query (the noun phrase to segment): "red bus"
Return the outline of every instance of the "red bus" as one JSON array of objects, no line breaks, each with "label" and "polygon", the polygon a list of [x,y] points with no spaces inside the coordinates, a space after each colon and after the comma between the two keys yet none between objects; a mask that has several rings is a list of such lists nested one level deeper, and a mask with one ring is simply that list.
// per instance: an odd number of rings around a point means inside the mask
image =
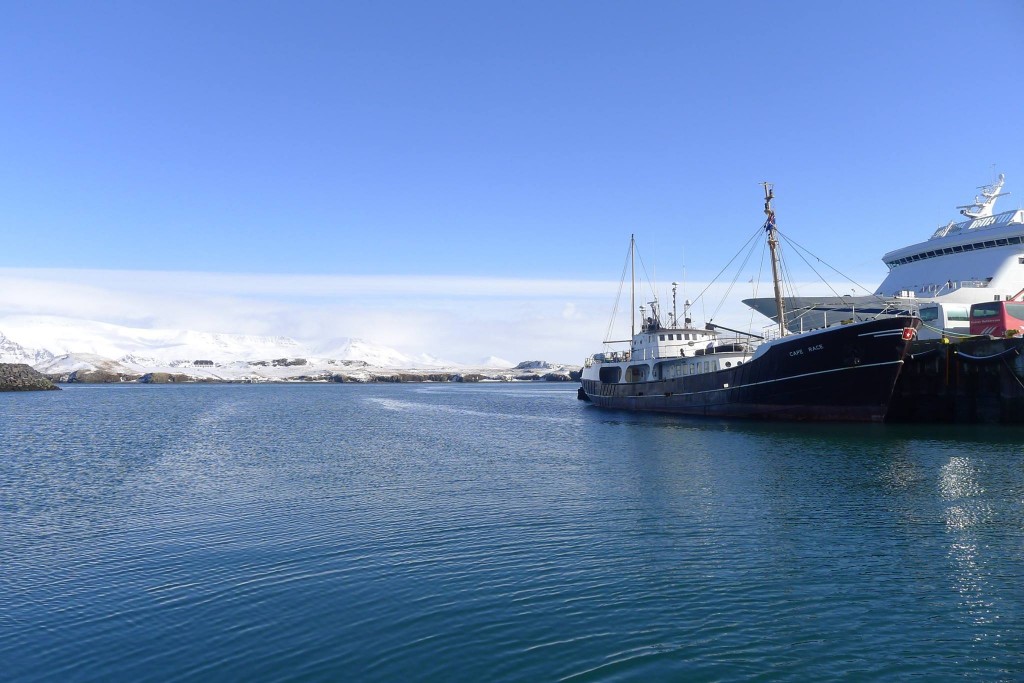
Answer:
[{"label": "red bus", "polygon": [[1006,336],[1008,331],[1014,331],[1018,334],[1024,333],[1024,303],[1012,301],[994,301],[971,305],[969,317],[969,331],[971,335],[988,335],[1000,337]]}]

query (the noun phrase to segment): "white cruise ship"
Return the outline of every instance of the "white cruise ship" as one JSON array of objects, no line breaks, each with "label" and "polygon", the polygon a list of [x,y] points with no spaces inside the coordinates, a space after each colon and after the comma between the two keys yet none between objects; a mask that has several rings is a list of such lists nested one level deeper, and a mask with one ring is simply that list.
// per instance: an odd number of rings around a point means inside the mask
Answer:
[{"label": "white cruise ship", "polygon": [[[1010,300],[1024,292],[1024,208],[994,213],[997,198],[1009,194],[1001,192],[1006,178],[1001,173],[996,182],[981,188],[973,203],[959,208],[966,221],[953,221],[941,227],[927,240],[889,252],[882,257],[890,271],[873,295],[856,297],[785,297],[786,325],[790,330],[797,331],[819,327],[843,319],[865,320],[876,316],[917,312],[925,323],[920,338],[937,337],[943,332],[967,332],[969,305],[985,301]],[[778,322],[774,297],[743,300],[745,304]]]}]

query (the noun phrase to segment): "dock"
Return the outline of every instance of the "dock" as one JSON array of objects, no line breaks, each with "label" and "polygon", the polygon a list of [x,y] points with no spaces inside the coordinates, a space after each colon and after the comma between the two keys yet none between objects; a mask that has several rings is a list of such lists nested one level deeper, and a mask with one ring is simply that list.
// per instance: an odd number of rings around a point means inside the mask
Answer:
[{"label": "dock", "polygon": [[912,345],[896,384],[886,418],[887,422],[931,422],[1024,424],[1024,337],[1001,338],[971,337],[960,341],[946,340],[917,341]]}]

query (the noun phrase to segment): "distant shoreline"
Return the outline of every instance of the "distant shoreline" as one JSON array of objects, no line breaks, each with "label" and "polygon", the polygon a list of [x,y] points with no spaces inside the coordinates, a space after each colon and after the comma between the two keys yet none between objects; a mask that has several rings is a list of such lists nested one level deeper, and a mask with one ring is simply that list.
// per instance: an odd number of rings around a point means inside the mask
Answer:
[{"label": "distant shoreline", "polygon": [[202,377],[181,373],[153,372],[139,375],[90,370],[46,375],[41,375],[53,383],[62,385],[87,384],[323,384],[468,383],[559,382],[573,382],[579,380],[580,370],[560,367],[546,372],[534,369],[452,372],[373,369],[356,374],[344,374],[338,373],[269,378],[265,377],[221,378],[211,377]]}]

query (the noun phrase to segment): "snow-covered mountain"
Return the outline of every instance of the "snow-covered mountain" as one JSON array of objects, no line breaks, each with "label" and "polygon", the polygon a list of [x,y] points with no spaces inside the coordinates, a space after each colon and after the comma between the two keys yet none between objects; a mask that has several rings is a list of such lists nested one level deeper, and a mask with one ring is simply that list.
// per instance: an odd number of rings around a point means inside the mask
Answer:
[{"label": "snow-covered mountain", "polygon": [[416,368],[451,367],[457,365],[453,363],[447,363],[425,353],[414,356],[404,354],[392,348],[370,343],[364,340],[356,338],[342,338],[332,340],[314,347],[311,355],[318,357],[339,360],[360,360],[374,366],[388,368]]},{"label": "snow-covered mountain", "polygon": [[342,338],[323,343],[304,344],[285,336],[260,336],[203,332],[187,330],[130,327],[95,321],[52,316],[17,316],[0,317],[0,362],[31,364],[44,372],[65,372],[92,367],[115,372],[120,371],[110,363],[133,371],[203,366],[208,362],[221,366],[232,364],[285,358],[348,361],[361,361],[375,367],[413,369],[419,368],[456,367],[426,354],[412,356],[388,347],[357,339]]},{"label": "snow-covered mountain", "polygon": [[489,368],[509,369],[515,367],[516,363],[507,360],[496,356],[489,356],[480,360],[477,365],[480,367]]},{"label": "snow-covered mountain", "polygon": [[72,353],[86,353],[113,359],[129,356],[148,359],[163,364],[178,360],[206,359],[221,362],[302,355],[305,351],[296,341],[287,337],[266,337],[154,328],[135,328],[94,321],[51,316],[8,316],[0,320],[0,333],[26,347],[44,349],[54,356]]},{"label": "snow-covered mountain", "polygon": [[117,374],[131,374],[134,369],[114,360],[90,353],[72,353],[54,357],[34,365],[34,369],[44,374],[50,375],[55,374],[65,374],[77,371],[99,371]]},{"label": "snow-covered mountain", "polygon": [[32,365],[48,361],[53,359],[54,354],[44,349],[39,349],[27,348],[16,342],[6,337],[4,333],[0,330],[0,362],[13,363],[21,363]]}]

